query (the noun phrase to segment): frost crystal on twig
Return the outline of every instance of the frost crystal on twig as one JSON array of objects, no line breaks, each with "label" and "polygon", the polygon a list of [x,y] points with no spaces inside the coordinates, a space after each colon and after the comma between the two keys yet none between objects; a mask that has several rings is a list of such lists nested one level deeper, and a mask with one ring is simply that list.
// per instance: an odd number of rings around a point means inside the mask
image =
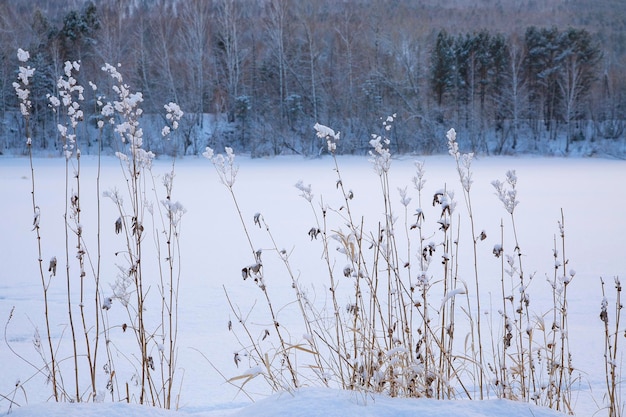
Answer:
[{"label": "frost crystal on twig", "polygon": [[235,163],[235,155],[232,148],[228,147],[225,147],[226,156],[219,154],[215,155],[214,150],[208,146],[202,155],[211,161],[216,169],[220,178],[221,182],[229,188],[233,187],[239,167]]},{"label": "frost crystal on twig", "polygon": [[458,143],[456,140],[456,132],[454,127],[447,132],[448,146],[449,154],[454,157],[457,165],[457,171],[459,175],[460,181],[464,190],[469,193],[472,183],[473,183],[471,169],[471,165],[474,155],[473,153],[461,154],[459,150]]},{"label": "frost crystal on twig", "polygon": [[517,179],[516,175],[515,170],[509,170],[506,174],[506,184],[498,180],[491,181],[492,186],[496,189],[496,194],[508,213],[513,214],[515,208],[519,203],[516,197],[517,195],[516,185]]},{"label": "frost crystal on twig", "polygon": [[410,204],[412,198],[407,195],[407,187],[402,188],[398,187],[398,191],[400,195],[400,200],[402,205],[406,207]]},{"label": "frost crystal on twig", "polygon": [[416,171],[416,175],[412,179],[414,186],[417,191],[422,191],[424,187],[426,181],[424,177],[425,176],[424,163],[423,161],[416,161],[415,163]]},{"label": "frost crystal on twig", "polygon": [[[162,204],[166,210],[167,217],[175,228],[178,225],[182,216],[186,213],[186,210],[181,203],[177,201],[173,203],[170,199],[166,199],[161,201]],[[117,231],[117,225],[116,228]]]},{"label": "frost crystal on twig", "polygon": [[301,192],[300,196],[307,200],[309,203],[312,201],[314,194],[313,196],[311,184],[305,185],[304,184],[302,180],[299,180],[295,185],[296,188]]}]

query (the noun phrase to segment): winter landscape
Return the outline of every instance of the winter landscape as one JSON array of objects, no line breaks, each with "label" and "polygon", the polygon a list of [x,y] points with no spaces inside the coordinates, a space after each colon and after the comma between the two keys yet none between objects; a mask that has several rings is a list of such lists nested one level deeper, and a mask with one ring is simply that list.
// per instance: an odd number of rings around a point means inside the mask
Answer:
[{"label": "winter landscape", "polygon": [[[302,392],[284,393],[265,399],[271,392],[260,376],[245,386],[247,393],[258,402],[246,405],[251,399],[225,380],[241,375],[252,365],[246,357],[236,366],[233,356],[242,350],[227,324],[236,321],[223,292],[226,288],[232,301],[249,317],[255,336],[270,326],[258,286],[241,276],[241,266],[250,263],[245,237],[228,193],[208,159],[187,158],[176,161],[175,198],[187,209],[181,221],[178,355],[176,401],[179,414],[210,416],[233,415],[468,415],[551,415],[548,410],[531,408],[527,402],[501,403],[493,386],[487,402],[392,399],[371,393],[320,389],[319,381],[304,382]],[[518,178],[517,226],[526,270],[535,276],[528,289],[537,316],[550,311],[552,293],[548,282],[554,273],[553,251],[563,208],[566,232],[568,268],[576,271],[569,289],[569,346],[573,360],[572,409],[579,415],[606,415],[606,394],[603,322],[599,319],[603,296],[599,278],[605,278],[609,303],[615,301],[614,279],[624,271],[625,220],[618,208],[626,202],[626,191],[619,185],[626,169],[624,161],[570,158],[477,158],[472,165],[475,222],[488,236],[479,246],[483,299],[489,300],[484,312],[495,327],[500,321],[496,308],[500,283],[500,260],[491,254],[495,244],[500,242],[500,223],[509,219],[490,182],[515,168]],[[3,235],[11,237],[11,244],[4,245],[1,315],[7,321],[2,356],[2,411],[30,415],[161,415],[165,412],[116,404],[52,405],[49,375],[36,373],[43,365],[34,345],[34,331],[44,332],[43,310],[30,191],[30,170],[27,158],[2,158],[3,193],[12,197],[5,205]],[[259,247],[267,251],[264,275],[269,289],[277,301],[278,316],[294,344],[306,342],[306,329],[290,308],[295,299],[290,277],[276,262],[272,247],[252,220],[260,212],[281,248],[285,248],[300,283],[320,305],[328,304],[327,278],[320,242],[306,234],[314,219],[295,185],[300,179],[313,188],[315,206],[322,200],[332,208],[343,204],[336,183],[333,161],[330,156],[318,159],[287,157],[264,160],[235,157],[240,169],[234,186],[245,221]],[[41,213],[40,225],[46,260],[54,255],[60,258],[64,248],[64,159],[34,159]],[[389,173],[394,210],[401,219],[403,207],[395,187],[410,187],[415,171],[414,160],[423,161],[426,183],[424,187],[426,219],[437,216],[429,197],[444,187],[462,192],[452,156],[421,158],[405,157],[393,159]],[[377,173],[366,157],[338,157],[344,184],[353,192],[354,211],[366,219],[381,219],[380,188]],[[108,295],[116,279],[116,235],[113,229],[117,215],[112,202],[102,199],[102,293]],[[70,357],[65,285],[59,275],[51,279],[49,300],[54,345],[59,347],[59,355]],[[87,156],[82,162],[83,212],[93,217],[97,196],[93,184],[97,175],[97,159]],[[119,161],[109,157],[102,159],[101,191],[124,185]],[[118,324],[110,323],[117,348],[132,352],[132,340],[126,339]],[[459,253],[459,276],[471,281],[472,269],[467,254]],[[156,160],[153,169],[157,178],[171,170],[171,160]],[[84,236],[95,234],[95,218],[84,220]],[[343,257],[334,255],[342,280]],[[304,367],[311,358],[304,351],[298,353]],[[465,219],[463,204],[457,201],[457,213]],[[99,389],[105,390],[106,376],[101,372]],[[464,219],[458,226],[465,235],[469,226]],[[442,297],[433,298],[433,309],[439,309]],[[111,313],[123,307],[114,299]],[[623,359],[620,353],[617,369],[621,372]],[[21,359],[9,350],[9,346],[26,359]],[[69,363],[63,378],[71,375]],[[152,275],[154,266],[146,265]]]},{"label": "winter landscape", "polygon": [[[0,413],[21,416],[437,416],[624,416],[624,324],[621,280],[626,266],[624,92],[620,22],[604,9],[608,2],[528,5],[451,2],[324,2],[153,1],[121,3],[104,1],[0,4],[1,62],[12,71],[0,71],[0,189],[4,197],[0,259]],[[500,22],[477,31],[481,16]],[[452,34],[444,28],[460,16],[466,16]],[[403,32],[418,17],[425,28]],[[517,6],[515,26],[505,23]]]}]

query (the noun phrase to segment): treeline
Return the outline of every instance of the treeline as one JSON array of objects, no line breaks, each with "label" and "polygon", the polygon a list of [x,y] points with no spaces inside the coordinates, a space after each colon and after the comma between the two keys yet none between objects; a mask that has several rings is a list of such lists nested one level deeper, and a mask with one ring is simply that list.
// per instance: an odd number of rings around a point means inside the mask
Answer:
[{"label": "treeline", "polygon": [[[144,95],[143,108],[154,131],[147,145],[157,152],[199,154],[207,145],[218,148],[227,145],[256,156],[286,153],[317,154],[323,147],[311,128],[317,121],[343,133],[337,151],[345,153],[365,153],[371,134],[381,130],[380,118],[396,113],[396,122],[391,133],[393,150],[402,153],[444,151],[443,132],[454,126],[460,133],[462,147],[484,153],[507,153],[523,151],[570,153],[573,144],[623,140],[626,113],[626,86],[624,50],[606,28],[596,32],[585,27],[530,24],[520,29],[520,15],[492,4],[500,27],[503,19],[511,20],[510,30],[470,29],[472,14],[453,13],[428,2],[405,1],[187,0],[103,0],[95,2],[75,2],[69,10],[48,0],[46,9],[21,2],[1,3],[0,76],[0,135],[3,149],[23,149],[19,108],[12,86],[17,68],[16,48],[28,49],[36,72],[31,84],[32,117],[31,124],[35,146],[53,151],[61,146],[56,138],[59,115],[49,110],[48,97],[56,94],[56,82],[67,60],[81,61],[80,83],[94,82],[99,90],[86,89],[83,153],[101,145],[106,151],[116,147],[112,131],[98,144],[94,128],[99,112],[96,97],[107,92],[108,77],[100,69],[104,63],[119,63],[127,84]],[[174,141],[162,144],[157,135],[164,103],[177,102],[186,113]]]}]

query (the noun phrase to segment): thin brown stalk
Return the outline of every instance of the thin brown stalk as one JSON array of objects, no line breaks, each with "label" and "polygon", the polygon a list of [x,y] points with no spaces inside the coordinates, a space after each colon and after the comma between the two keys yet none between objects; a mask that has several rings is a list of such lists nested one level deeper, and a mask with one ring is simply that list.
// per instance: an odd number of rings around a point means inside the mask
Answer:
[{"label": "thin brown stalk", "polygon": [[46,337],[48,345],[48,352],[50,355],[50,376],[53,393],[54,401],[60,401],[60,394],[58,389],[57,370],[57,361],[55,352],[52,342],[49,313],[48,290],[49,285],[46,281],[44,271],[41,240],[40,225],[40,209],[36,201],[35,193],[36,189],[35,184],[35,172],[32,151],[32,144],[30,140],[29,117],[25,115],[25,128],[31,175],[31,197],[34,219],[34,230],[36,234],[39,274],[41,281],[43,293],[44,311],[46,330]]}]

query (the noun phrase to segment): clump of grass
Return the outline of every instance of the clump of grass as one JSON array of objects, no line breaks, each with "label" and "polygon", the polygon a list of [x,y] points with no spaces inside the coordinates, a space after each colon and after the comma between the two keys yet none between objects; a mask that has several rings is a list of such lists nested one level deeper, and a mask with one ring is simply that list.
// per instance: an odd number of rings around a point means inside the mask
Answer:
[{"label": "clump of grass", "polygon": [[[177,405],[175,394],[178,323],[178,292],[180,281],[180,225],[185,208],[173,200],[174,168],[162,178],[165,197],[160,200],[156,184],[156,175],[151,171],[153,154],[142,148],[143,132],[140,125],[142,94],[131,92],[116,68],[107,64],[102,69],[112,77],[114,99],[108,102],[102,94],[93,100],[102,113],[97,125],[101,137],[107,121],[120,139],[117,153],[127,186],[127,194],[114,190],[100,194],[100,157],[95,185],[97,206],[96,224],[84,224],[84,184],[81,171],[81,154],[78,125],[84,121],[81,107],[86,91],[76,80],[81,63],[67,61],[57,83],[58,96],[49,95],[50,107],[57,113],[58,129],[65,165],[63,229],[64,233],[64,256],[57,254],[51,256],[46,275],[43,263],[44,246],[41,232],[43,211],[36,199],[35,165],[29,128],[30,106],[28,85],[35,69],[25,65],[29,58],[28,52],[18,50],[18,58],[25,66],[20,66],[19,81],[14,84],[21,105],[32,176],[33,229],[36,233],[39,269],[43,294],[46,345],[42,341],[39,331],[35,330],[34,347],[43,365],[37,365],[24,354],[12,351],[50,381],[53,400],[76,402],[103,401],[107,391],[113,401],[132,401],[167,408]],[[102,285],[101,252],[101,200],[103,196],[112,199],[119,214],[109,232],[121,236],[124,248],[115,254],[123,261],[117,265],[120,273],[109,295]],[[65,277],[66,322],[56,323],[70,330],[58,336],[52,332],[49,299],[50,288],[61,284],[54,278],[62,272]],[[151,237],[155,243],[159,281],[148,279],[144,273],[147,237]],[[132,352],[119,350],[111,329],[129,330],[135,336],[137,350]],[[176,127],[184,114],[174,102],[165,106],[167,124],[161,133],[166,139]],[[147,318],[144,313],[149,305],[161,307],[160,319]],[[96,249],[92,254],[85,234],[88,229],[95,232]],[[160,297],[154,301],[149,301],[149,288],[158,288]],[[125,309],[127,317],[115,312],[117,302]],[[90,83],[94,96],[98,87]],[[13,393],[24,387],[20,382]],[[11,317],[4,328],[6,335]]]},{"label": "clump of grass", "polygon": [[[420,238],[419,274],[413,276],[410,245],[405,260],[400,256],[396,222],[388,176],[391,165],[391,155],[388,148],[389,140],[383,135],[373,135],[370,159],[379,180],[385,215],[374,232],[365,232],[364,219],[353,214],[352,201],[357,197],[344,183],[335,153],[340,134],[324,126],[316,125],[317,135],[326,141],[328,152],[332,155],[337,176],[336,186],[340,193],[341,206],[335,209],[321,201],[318,209],[313,202],[314,196],[311,188],[300,181],[295,185],[312,209],[315,223],[309,230],[311,241],[319,239],[328,272],[331,309],[329,313],[318,309],[308,300],[291,271],[285,251],[275,251],[283,259],[291,277],[307,334],[304,341],[306,345],[281,338],[279,353],[283,355],[290,374],[300,375],[300,370],[293,367],[295,353],[309,353],[315,362],[314,374],[323,385],[339,386],[345,389],[385,392],[393,396],[423,396],[443,398],[454,396],[448,379],[461,380],[450,350],[444,346],[454,333],[452,318],[438,329],[431,322],[428,295],[431,284],[426,271],[437,248],[435,243]],[[451,219],[455,205],[451,192],[436,194],[436,204],[441,207],[441,218],[437,224],[445,242],[442,260],[446,282],[450,282],[447,297],[453,310],[455,296],[467,292],[458,281],[453,283],[449,250],[452,246]],[[238,211],[241,215],[231,180],[236,172],[232,150],[227,149],[226,157],[215,156],[211,149],[205,155],[213,161],[223,182],[228,188]],[[272,375],[266,359],[268,355],[250,338],[250,346],[241,345],[246,355],[268,372],[265,376],[273,382],[281,375]],[[420,215],[414,224],[410,218],[407,207],[410,201],[405,190],[401,190],[401,202],[405,210],[404,235],[409,236],[412,230],[421,228],[424,218]],[[423,166],[419,165],[415,184],[421,194],[424,179]],[[346,264],[337,271],[335,253],[340,253]],[[395,117],[391,117],[383,122],[383,131],[390,129]],[[237,315],[247,335],[252,334],[241,315]],[[258,265],[259,255],[253,250],[254,266]],[[351,283],[351,291],[345,292],[345,279]],[[252,249],[244,218],[240,216]],[[249,372],[235,378],[245,378],[248,383]],[[253,220],[260,225],[261,216],[257,215]],[[412,333],[417,325],[419,334]],[[331,244],[337,245],[336,251],[332,250]],[[261,290],[268,291],[264,283]],[[268,234],[270,228],[263,224]],[[268,306],[272,302],[267,295]]]},{"label": "clump of grass", "polygon": [[[510,218],[512,237],[505,239],[505,226],[502,220],[500,242],[488,251],[501,260],[501,305],[497,323],[482,321],[479,254],[486,249],[481,245],[488,235],[476,225],[471,199],[472,155],[459,152],[455,130],[448,131],[448,147],[456,165],[468,216],[472,258],[473,286],[461,279],[460,252],[465,241],[461,233],[462,218],[451,185],[445,184],[433,193],[431,208],[426,207],[424,162],[417,162],[413,180],[414,196],[407,187],[398,189],[399,198],[392,195],[389,174],[393,162],[386,133],[396,120],[391,116],[382,123],[382,133],[372,135],[369,157],[379,186],[379,202],[383,213],[380,219],[367,219],[355,211],[353,203],[359,198],[345,182],[336,153],[341,134],[321,124],[315,124],[316,135],[324,141],[336,175],[337,206],[321,196],[317,202],[312,186],[298,180],[295,187],[311,209],[313,224],[306,228],[311,241],[320,247],[327,274],[326,291],[329,303],[320,307],[309,299],[293,272],[288,253],[279,249],[262,215],[244,216],[233,187],[238,169],[232,149],[227,148],[225,157],[208,148],[205,154],[214,164],[233,201],[249,244],[251,263],[243,268],[243,279],[254,281],[263,293],[274,329],[259,339],[249,316],[239,312],[236,302],[227,295],[232,311],[246,336],[245,341],[235,332],[239,345],[235,358],[237,366],[243,356],[251,362],[252,368],[228,380],[242,387],[261,374],[273,390],[294,389],[306,382],[356,391],[384,393],[391,396],[483,399],[491,396],[533,402],[570,413],[574,369],[568,343],[567,288],[574,276],[573,270],[566,271],[564,217],[559,221],[560,251],[555,247],[554,277],[548,281],[553,291],[553,305],[548,312],[535,314],[531,309],[529,288],[534,276],[525,274],[514,214],[518,204],[515,171],[508,171],[504,182],[493,181],[496,194]],[[300,340],[293,340],[290,332],[279,326],[276,303],[271,299],[260,253],[254,246],[249,231],[248,220],[265,230],[273,243],[272,250],[285,264],[307,334]],[[263,340],[276,336],[278,344],[264,345]],[[483,332],[489,328],[490,337]]]}]

